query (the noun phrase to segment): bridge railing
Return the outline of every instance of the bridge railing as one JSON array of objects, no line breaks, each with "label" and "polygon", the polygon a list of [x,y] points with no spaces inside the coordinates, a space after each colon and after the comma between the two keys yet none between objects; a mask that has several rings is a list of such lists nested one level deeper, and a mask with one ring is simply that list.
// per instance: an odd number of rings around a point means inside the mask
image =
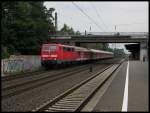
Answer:
[{"label": "bridge railing", "polygon": [[[136,37],[134,38],[148,38],[149,34],[148,36],[148,32],[88,32],[87,31],[86,36],[93,36],[91,35],[96,36],[96,35],[101,36],[101,35],[104,36],[111,36],[118,35],[118,34],[122,36],[131,36],[132,38]],[[60,37],[58,38],[65,37],[66,39],[69,38],[79,36],[85,36],[85,34],[86,33],[82,32],[81,33],[77,35],[75,34],[76,35],[72,34],[73,35],[69,34],[71,35],[67,34],[69,35],[58,34],[48,35],[52,38],[50,39],[55,39],[57,36],[57,38]]]}]

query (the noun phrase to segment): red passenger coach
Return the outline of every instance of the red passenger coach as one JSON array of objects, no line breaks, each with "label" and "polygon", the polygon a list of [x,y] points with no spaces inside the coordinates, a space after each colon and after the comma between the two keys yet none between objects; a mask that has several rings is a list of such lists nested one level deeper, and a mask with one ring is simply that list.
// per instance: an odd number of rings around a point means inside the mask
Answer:
[{"label": "red passenger coach", "polygon": [[100,50],[90,49],[93,54],[93,55],[92,59],[95,60],[103,59],[112,58],[114,57],[114,54],[112,52],[104,51]]},{"label": "red passenger coach", "polygon": [[41,54],[41,62],[43,66],[45,66],[52,65],[50,66],[57,65],[61,65],[77,63],[86,62],[93,60],[95,60],[107,58],[111,58],[113,57],[113,53],[105,51],[97,50],[93,49],[89,49],[80,47],[65,45],[59,44],[44,44],[42,45]]}]

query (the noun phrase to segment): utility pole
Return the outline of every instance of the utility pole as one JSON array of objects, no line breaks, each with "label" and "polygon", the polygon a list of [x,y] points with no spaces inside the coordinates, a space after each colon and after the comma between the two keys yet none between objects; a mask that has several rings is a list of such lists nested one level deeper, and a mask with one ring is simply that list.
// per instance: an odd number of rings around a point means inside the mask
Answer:
[{"label": "utility pole", "polygon": [[55,12],[55,32],[57,32],[57,12]]},{"label": "utility pole", "polygon": [[115,33],[116,31],[116,24],[115,26]]},{"label": "utility pole", "polygon": [[86,29],[85,31],[85,37],[86,35]]},{"label": "utility pole", "polygon": [[89,29],[91,35],[91,25],[90,27],[90,31]]},{"label": "utility pole", "polygon": [[[117,27],[115,24],[115,35],[117,35],[116,27]],[[113,45],[115,45],[114,50],[115,53],[116,49],[116,43]]]}]

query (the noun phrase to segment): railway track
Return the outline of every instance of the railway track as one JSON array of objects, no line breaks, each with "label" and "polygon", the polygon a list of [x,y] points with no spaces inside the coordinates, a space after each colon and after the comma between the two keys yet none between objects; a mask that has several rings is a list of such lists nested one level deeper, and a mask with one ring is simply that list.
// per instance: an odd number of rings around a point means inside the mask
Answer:
[{"label": "railway track", "polygon": [[[6,90],[12,88],[10,87],[15,87],[23,85],[30,82],[34,82],[34,80],[38,80],[39,78],[39,80],[43,78],[44,79],[45,77],[56,76],[64,73],[71,72],[73,70],[75,70],[81,67],[81,68],[86,66],[84,64],[83,66],[70,68],[68,70],[68,68],[64,70],[63,69],[59,70],[48,71],[39,73],[38,74],[33,72],[34,73],[32,73],[28,75],[26,76],[28,77],[23,77],[25,76],[23,75],[20,76],[24,76],[22,77],[13,78],[13,79],[14,80],[10,79],[12,80],[2,81],[2,90]],[[11,76],[9,77],[11,78]]]},{"label": "railway track", "polygon": [[31,76],[31,73],[33,75],[34,74],[35,75],[45,73],[49,71],[41,70],[40,71],[30,72],[19,74],[17,74],[10,76],[3,77],[1,78],[2,82],[8,81],[9,80],[10,81],[16,79],[23,78]]},{"label": "railway track", "polygon": [[[13,76],[6,76],[1,78],[2,82],[9,81],[21,78],[26,78],[31,76],[32,74],[33,76],[36,75],[34,76],[41,74],[47,73],[51,71],[50,70],[42,69],[39,71],[40,70],[37,71],[24,73],[12,75]],[[73,66],[71,67],[75,67],[77,66]],[[82,64],[81,66],[83,66]],[[57,70],[58,70],[58,69],[57,68]],[[61,70],[61,69],[60,68],[60,70]]]},{"label": "railway track", "polygon": [[120,64],[116,64],[110,65],[99,72],[97,73],[85,80],[68,90],[66,91],[62,94],[58,96],[53,99],[48,101],[42,105],[37,108],[31,111],[35,112],[39,111],[52,112],[56,112],[69,111],[73,112],[80,111],[84,106],[97,91],[109,78],[121,64],[122,62]]},{"label": "railway track", "polygon": [[[16,74],[11,76],[6,76],[1,78],[2,82],[5,82],[17,79],[22,78],[32,77],[31,76],[31,75],[36,76],[42,74],[44,74],[49,73],[49,69],[48,71],[44,69],[43,69],[39,71],[29,72],[20,74]],[[110,64],[114,62],[113,60],[113,62],[111,61],[112,59],[109,60],[109,59],[106,60],[106,59],[103,61],[99,61],[99,63],[104,64],[107,62],[109,62],[109,63]],[[85,65],[81,65],[81,67],[83,66]],[[118,59],[117,58],[117,60],[118,60]],[[107,63],[106,64],[107,64],[109,64]],[[74,67],[74,66],[73,65],[73,67]],[[75,67],[76,67],[76,66],[75,65]],[[61,69],[60,68],[60,70],[61,70]]]},{"label": "railway track", "polygon": [[12,86],[2,88],[2,96],[1,94],[2,99],[6,99],[10,97],[15,95],[20,94],[26,91],[31,90],[33,89],[49,83],[63,78],[74,75],[74,74],[82,72],[85,70],[87,70],[89,67],[89,65],[84,66],[75,68],[74,68],[68,71],[64,71],[56,74],[53,74],[53,75],[40,78],[33,80],[28,81],[20,84],[10,85]]}]

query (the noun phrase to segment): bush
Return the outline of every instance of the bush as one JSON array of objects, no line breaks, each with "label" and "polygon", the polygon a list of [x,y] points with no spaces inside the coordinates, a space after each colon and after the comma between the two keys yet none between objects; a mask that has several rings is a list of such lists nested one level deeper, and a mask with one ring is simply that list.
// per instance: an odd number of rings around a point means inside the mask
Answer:
[{"label": "bush", "polygon": [[2,47],[2,59],[9,58],[10,56],[9,52],[8,51],[7,47]]}]

